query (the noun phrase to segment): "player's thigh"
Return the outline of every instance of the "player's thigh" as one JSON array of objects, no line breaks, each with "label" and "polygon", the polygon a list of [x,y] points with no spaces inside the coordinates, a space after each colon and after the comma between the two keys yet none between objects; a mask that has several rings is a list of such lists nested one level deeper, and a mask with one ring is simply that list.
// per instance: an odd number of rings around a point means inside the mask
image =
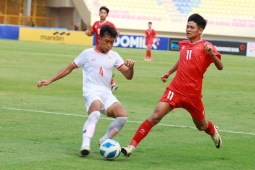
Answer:
[{"label": "player's thigh", "polygon": [[122,106],[120,102],[116,102],[114,103],[109,107],[108,108],[106,112],[108,117],[114,117],[112,118],[121,117],[127,117],[127,115],[126,111],[123,106]]},{"label": "player's thigh", "polygon": [[84,95],[85,103],[86,110],[88,113],[89,114],[94,111],[101,111],[102,107],[102,99],[99,97],[101,96],[96,93],[92,93],[91,91],[91,94],[89,94],[85,96]]},{"label": "player's thigh", "polygon": [[156,124],[159,123],[162,118],[172,110],[171,105],[169,103],[165,102],[159,102],[156,107],[153,113],[149,118],[149,120],[152,124]]},{"label": "player's thigh", "polygon": [[102,104],[100,100],[98,99],[94,100],[90,105],[88,110],[88,114],[89,114],[95,111],[99,111],[100,113],[102,106]]},{"label": "player's thigh", "polygon": [[112,94],[107,94],[107,96],[104,96],[103,105],[103,109],[102,111],[106,116],[111,117],[126,117],[127,115],[126,111],[125,110],[121,104],[116,97]]},{"label": "player's thigh", "polygon": [[183,107],[189,112],[192,117],[194,123],[199,130],[203,130],[207,128],[207,124],[205,120],[205,115],[204,106],[201,98],[188,98],[188,96],[185,100],[185,104],[183,104]]}]

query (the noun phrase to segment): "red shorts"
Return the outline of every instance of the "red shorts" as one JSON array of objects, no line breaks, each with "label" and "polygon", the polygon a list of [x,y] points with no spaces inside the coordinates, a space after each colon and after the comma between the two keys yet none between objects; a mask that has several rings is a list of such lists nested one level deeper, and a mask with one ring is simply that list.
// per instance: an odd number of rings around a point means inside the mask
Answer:
[{"label": "red shorts", "polygon": [[153,43],[146,43],[146,46],[150,48],[152,48]]},{"label": "red shorts", "polygon": [[199,121],[203,119],[204,119],[205,115],[204,106],[201,97],[190,97],[182,95],[173,91],[168,88],[167,88],[163,95],[162,96],[159,101],[162,102],[166,102],[170,104],[172,106],[172,110],[175,108],[182,108],[188,111],[192,117],[194,119]]}]

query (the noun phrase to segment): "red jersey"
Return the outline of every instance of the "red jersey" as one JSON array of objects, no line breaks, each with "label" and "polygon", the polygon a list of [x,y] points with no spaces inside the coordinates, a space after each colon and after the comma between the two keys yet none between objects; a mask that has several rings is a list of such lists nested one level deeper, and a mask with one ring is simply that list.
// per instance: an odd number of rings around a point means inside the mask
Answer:
[{"label": "red jersey", "polygon": [[92,29],[92,30],[96,35],[96,45],[99,45],[99,40],[98,42],[100,35],[100,30],[102,26],[107,25],[113,27],[117,32],[118,30],[113,23],[109,22],[110,21],[105,21],[102,23],[99,22],[101,21],[97,21],[93,24]]},{"label": "red jersey", "polygon": [[153,29],[148,29],[145,31],[146,39],[146,45],[150,45],[153,44],[153,40],[156,36],[156,31]]},{"label": "red jersey", "polygon": [[[202,40],[198,41],[194,43],[190,43],[190,41],[188,40],[184,40],[179,42],[180,56],[177,71],[175,76],[168,87],[169,88],[185,96],[196,97],[201,97],[202,91],[202,86],[203,76],[205,72],[209,66],[213,61],[211,57],[207,54],[204,48],[204,44],[208,41]],[[208,44],[212,45],[214,54],[220,59],[221,59],[221,55],[220,54],[212,44],[208,42]]]}]

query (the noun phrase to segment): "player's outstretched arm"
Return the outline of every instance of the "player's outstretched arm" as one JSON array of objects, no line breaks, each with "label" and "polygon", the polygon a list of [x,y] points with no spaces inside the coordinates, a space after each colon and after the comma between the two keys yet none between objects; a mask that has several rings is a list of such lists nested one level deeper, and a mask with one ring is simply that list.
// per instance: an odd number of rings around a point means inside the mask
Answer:
[{"label": "player's outstretched arm", "polygon": [[179,62],[179,59],[174,66],[170,68],[170,70],[161,76],[161,80],[164,82],[166,82],[167,78],[173,73],[177,70]]},{"label": "player's outstretched arm", "polygon": [[86,34],[84,35],[91,36],[95,33],[91,30],[86,30],[85,33]]},{"label": "player's outstretched arm", "polygon": [[156,39],[156,45],[159,46],[159,40],[157,36],[155,37]]},{"label": "player's outstretched arm", "polygon": [[65,67],[62,69],[54,76],[50,79],[46,80],[41,80],[37,83],[37,87],[40,88],[43,86],[46,86],[55,81],[62,78],[71,73],[73,69],[74,69],[76,68],[72,65],[74,64],[70,64],[70,65]]},{"label": "player's outstretched arm", "polygon": [[223,65],[223,64],[219,58],[214,54],[213,49],[213,48],[210,44],[206,43],[205,42],[204,47],[206,52],[213,60],[214,64],[218,70],[222,70],[224,66]]},{"label": "player's outstretched arm", "polygon": [[127,59],[124,64],[125,65],[121,68],[120,72],[127,78],[125,79],[131,80],[133,78],[134,70],[134,66],[135,62],[133,60],[129,59]]}]

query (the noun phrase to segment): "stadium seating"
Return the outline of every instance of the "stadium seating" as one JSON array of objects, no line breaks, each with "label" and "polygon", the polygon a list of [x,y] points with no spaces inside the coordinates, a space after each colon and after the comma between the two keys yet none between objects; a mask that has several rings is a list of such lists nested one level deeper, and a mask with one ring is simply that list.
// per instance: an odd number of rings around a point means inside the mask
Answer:
[{"label": "stadium seating", "polygon": [[238,27],[251,27],[255,28],[255,9],[254,11],[255,5],[255,1],[253,0],[222,0],[201,0],[201,4],[200,4],[199,8],[194,8],[192,9],[192,13],[202,13],[205,17],[210,19],[210,24],[213,25],[222,25]]},{"label": "stadium seating", "polygon": [[[121,29],[141,30],[145,28],[148,21],[155,23],[158,31],[175,32],[183,31],[183,27],[187,20],[188,16],[194,13],[199,13],[207,19],[210,26],[207,30],[209,34],[214,34],[215,30],[220,31],[221,35],[231,35],[240,34],[249,37],[255,28],[255,0],[138,0],[130,0],[126,1],[120,0],[84,0],[86,4],[90,5],[92,21],[98,20],[98,9],[102,6],[106,6],[110,9],[109,18],[112,21]],[[231,28],[229,33],[228,28]]]},{"label": "stadium seating", "polygon": [[94,14],[98,17],[98,11],[99,7],[104,5],[108,6],[111,10],[109,15],[111,18],[122,19],[128,21],[133,20],[137,20],[167,22],[181,22],[186,21],[187,17],[188,16],[193,13],[199,13],[209,19],[211,25],[228,25],[244,27],[251,27],[255,28],[255,0],[138,0],[140,1],[134,0],[123,1],[121,0],[95,0],[93,1],[87,0],[88,5],[91,1],[94,8],[89,9],[97,9]]}]

